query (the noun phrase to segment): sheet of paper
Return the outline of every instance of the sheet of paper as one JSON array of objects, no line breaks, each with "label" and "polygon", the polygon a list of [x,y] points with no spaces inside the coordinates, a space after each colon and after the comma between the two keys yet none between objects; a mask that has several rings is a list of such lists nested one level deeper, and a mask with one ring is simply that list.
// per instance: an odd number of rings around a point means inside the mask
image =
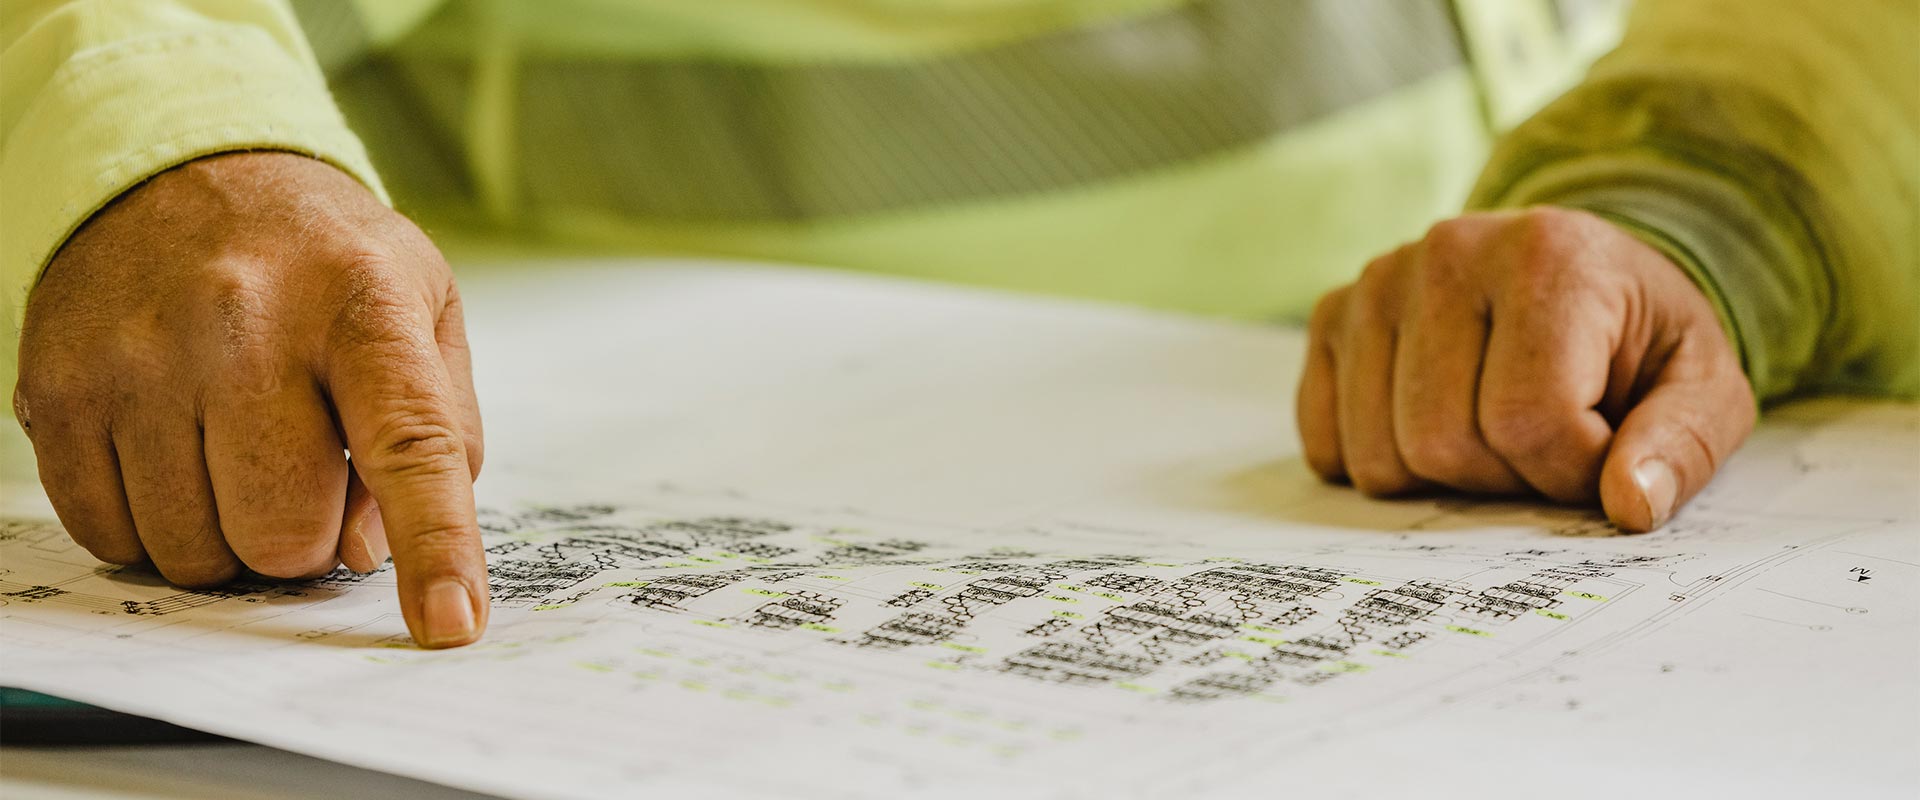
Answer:
[{"label": "sheet of paper", "polygon": [[1690,792],[1757,797],[1889,796],[1920,776],[1920,408],[1825,401],[1775,412],[1720,480],[1665,532],[1620,537],[1589,511],[1439,498],[1381,504],[1315,482],[1297,459],[1289,406],[1301,339],[1293,332],[794,270],[607,264],[468,273],[465,282],[490,452],[479,490],[493,576],[493,626],[482,644],[446,653],[413,649],[396,612],[388,573],[181,592],[140,571],[103,567],[67,540],[32,487],[10,480],[0,538],[0,680],[350,763],[513,797],[964,796],[1267,796],[1288,790],[1351,798],[1397,791],[1549,792],[1564,798]]}]

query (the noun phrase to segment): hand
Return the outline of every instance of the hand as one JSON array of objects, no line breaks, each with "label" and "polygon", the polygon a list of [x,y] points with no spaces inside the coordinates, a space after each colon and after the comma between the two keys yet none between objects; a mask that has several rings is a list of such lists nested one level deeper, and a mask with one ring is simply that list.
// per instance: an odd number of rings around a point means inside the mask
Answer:
[{"label": "hand", "polygon": [[481,464],[481,434],[458,295],[448,266],[422,232],[349,176],[318,160],[285,153],[245,153],[204,158],[159,174],[92,217],[60,250],[31,294],[23,325],[15,413],[33,444],[45,489],[70,536],[104,562],[151,563],[172,583],[197,588],[228,582],[244,568],[279,579],[327,574],[339,563],[365,573],[394,556],[404,617],[416,642],[434,648],[476,640],[487,619],[487,581],[470,485]]},{"label": "hand", "polygon": [[1629,531],[1655,530],[1702,487],[1751,430],[1757,417],[1754,394],[1708,299],[1673,262],[1611,223],[1581,211],[1542,208],[1465,216],[1436,225],[1425,238],[1373,261],[1356,283],[1323,297],[1312,317],[1309,353],[1296,408],[1307,463],[1329,482],[1347,480],[1368,495],[1384,496],[1437,487],[1498,496],[1534,492],[1563,503],[1592,503],[1597,497],[1614,524]]}]

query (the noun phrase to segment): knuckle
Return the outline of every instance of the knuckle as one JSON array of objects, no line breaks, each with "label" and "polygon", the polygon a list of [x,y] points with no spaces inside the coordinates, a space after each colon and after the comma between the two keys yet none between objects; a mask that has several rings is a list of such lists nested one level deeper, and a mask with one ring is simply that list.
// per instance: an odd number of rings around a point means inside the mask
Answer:
[{"label": "knuckle", "polygon": [[381,225],[377,234],[381,252],[377,253],[375,257],[390,260],[397,259],[447,277],[450,284],[452,271],[430,237],[419,226],[402,214],[389,212],[383,217],[386,224]]},{"label": "knuckle", "polygon": [[1421,260],[1413,269],[1414,274],[1411,281],[1427,306],[1437,312],[1441,306],[1465,293],[1469,284],[1462,263],[1471,263],[1473,259],[1467,254],[1456,255],[1452,253],[1436,252]]},{"label": "knuckle", "polygon": [[1383,291],[1364,291],[1357,295],[1348,312],[1344,328],[1350,333],[1359,331],[1386,330],[1395,327],[1399,322],[1399,314],[1398,303]]},{"label": "knuckle", "polygon": [[464,523],[429,525],[407,532],[405,546],[413,569],[458,576],[462,574],[458,567],[472,558],[471,553],[477,549],[479,538],[477,527]]},{"label": "knuckle", "polygon": [[1417,482],[1415,478],[1397,465],[1376,462],[1348,465],[1348,472],[1353,486],[1362,493],[1370,497],[1383,498],[1405,493],[1414,488]]},{"label": "knuckle", "polygon": [[[315,577],[330,570],[332,563],[332,553],[328,552],[324,556],[311,550],[288,546],[269,545],[263,549],[251,549],[240,555],[240,559],[249,569],[263,576],[281,579],[295,579]],[[236,553],[241,549],[236,546]]]},{"label": "knuckle", "polygon": [[218,374],[222,391],[231,393],[231,400],[258,400],[275,396],[283,391],[286,378],[285,365],[266,348],[253,344],[228,348]]},{"label": "knuckle", "polygon": [[76,535],[75,540],[95,558],[106,563],[125,566],[137,565],[147,561],[147,554],[137,541],[118,538],[98,538],[82,539]]},{"label": "knuckle", "polygon": [[1350,301],[1345,322],[1348,329],[1389,326],[1397,323],[1400,310],[1404,303],[1403,275],[1409,264],[1403,260],[1389,255],[1370,263],[1353,287],[1354,296]]},{"label": "knuckle", "polygon": [[1457,435],[1428,433],[1411,435],[1401,446],[1401,455],[1409,470],[1416,475],[1439,482],[1453,483],[1474,473],[1479,466],[1479,448]]},{"label": "knuckle", "polygon": [[189,555],[155,563],[158,570],[168,582],[183,588],[196,589],[217,587],[231,582],[240,575],[241,564],[233,558],[222,553],[209,555]]},{"label": "knuckle", "polygon": [[12,397],[16,419],[36,427],[69,418],[102,415],[115,403],[116,392],[154,380],[171,372],[173,358],[139,320],[129,320],[118,330],[103,332],[75,327],[44,331],[34,342],[23,336],[20,342],[18,377]]},{"label": "knuckle", "polygon": [[206,301],[213,312],[216,327],[212,337],[218,348],[218,371],[229,388],[255,397],[276,392],[282,379],[274,338],[274,303],[268,292],[249,277],[229,272],[211,281]]},{"label": "knuckle", "polygon": [[16,384],[15,390],[12,394],[12,410],[15,420],[30,439],[33,425],[25,390],[23,389],[24,379]]},{"label": "knuckle", "polygon": [[1528,458],[1551,449],[1561,426],[1549,415],[1542,413],[1535,404],[1521,399],[1496,398],[1483,400],[1481,412],[1481,428],[1488,444],[1497,452],[1510,457]]},{"label": "knuckle", "polygon": [[1429,227],[1422,239],[1430,250],[1445,253],[1458,252],[1469,247],[1471,220],[1463,217],[1451,217],[1437,222]]},{"label": "knuckle", "polygon": [[270,305],[270,294],[257,274],[258,270],[245,263],[233,262],[208,264],[191,285],[191,298],[197,307],[212,310],[224,325],[232,323],[238,327],[250,327],[267,318]]},{"label": "knuckle", "polygon": [[13,403],[15,418],[25,426],[38,425],[43,426],[60,418],[68,418],[80,415],[86,409],[98,404],[101,394],[93,389],[94,382],[74,369],[49,367],[22,370],[15,388]]},{"label": "knuckle", "polygon": [[1547,206],[1525,209],[1511,224],[1511,245],[1514,249],[1513,269],[1520,275],[1550,280],[1564,272],[1563,267],[1584,237],[1583,231],[1585,220],[1574,212]]},{"label": "knuckle", "polygon": [[1343,475],[1340,451],[1336,440],[1338,435],[1329,420],[1306,413],[1306,403],[1296,403],[1296,424],[1301,445],[1300,455],[1305,464],[1315,473],[1323,479],[1331,481]]},{"label": "knuckle", "polygon": [[333,287],[334,327],[335,340],[350,345],[377,345],[405,338],[414,325],[424,304],[410,277],[389,257],[369,252],[348,257],[339,270]]},{"label": "knuckle", "polygon": [[1343,464],[1338,456],[1323,449],[1309,447],[1303,452],[1303,456],[1310,470],[1323,481],[1331,483],[1339,482],[1347,478]]},{"label": "knuckle", "polygon": [[227,544],[245,566],[257,573],[270,577],[286,579],[312,577],[331,569],[338,547],[336,527],[317,522],[309,516],[301,518],[264,518],[242,523],[227,531]]},{"label": "knuckle", "polygon": [[1352,287],[1346,286],[1328,292],[1317,301],[1310,315],[1308,327],[1310,338],[1324,340],[1332,336],[1337,325],[1343,309],[1348,302]]},{"label": "knuckle", "polygon": [[369,454],[369,467],[388,474],[408,475],[441,474],[456,469],[462,472],[472,472],[465,448],[451,421],[443,414],[431,411],[403,410],[389,415],[376,430],[373,453]]},{"label": "knuckle", "polygon": [[1374,259],[1365,266],[1355,284],[1355,290],[1365,294],[1378,294],[1394,281],[1401,260],[1397,257],[1401,251],[1394,252]]},{"label": "knuckle", "polygon": [[1531,206],[1519,213],[1518,222],[1535,235],[1556,238],[1584,230],[1594,219],[1591,215],[1563,207],[1548,205]]}]

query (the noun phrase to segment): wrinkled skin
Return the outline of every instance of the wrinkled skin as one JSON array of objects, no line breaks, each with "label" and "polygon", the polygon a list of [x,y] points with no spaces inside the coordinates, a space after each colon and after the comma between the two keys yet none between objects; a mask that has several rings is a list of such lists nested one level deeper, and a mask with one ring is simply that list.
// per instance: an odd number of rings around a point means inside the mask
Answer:
[{"label": "wrinkled skin", "polygon": [[1628,531],[1654,530],[1703,487],[1754,426],[1757,404],[1736,352],[1704,294],[1667,257],[1608,222],[1580,211],[1541,209],[1462,216],[1436,225],[1424,238],[1373,261],[1356,282],[1321,299],[1310,323],[1310,350],[1298,396],[1298,423],[1307,462],[1322,477],[1379,497],[1438,488],[1493,495],[1538,495],[1565,503],[1601,503],[1613,523]]},{"label": "wrinkled skin", "polygon": [[[164,172],[97,213],[61,248],[32,294],[23,327],[15,413],[33,443],[45,489],[68,532],[95,556],[115,564],[151,563],[168,581],[191,588],[228,582],[244,569],[282,579],[318,576],[341,564],[364,573],[393,558],[408,629],[424,647],[458,646],[478,639],[487,621],[487,581],[470,486],[482,460],[482,437],[457,289],[444,259],[417,228],[343,173],[319,161],[283,152],[211,156]],[[1460,217],[1369,265],[1357,283],[1329,294],[1316,309],[1297,411],[1307,461],[1318,474],[1376,496],[1444,488],[1479,494],[1543,496],[1567,503],[1601,502],[1614,523],[1633,531],[1653,530],[1702,487],[1754,425],[1755,399],[1707,298],[1664,256],[1603,220],[1570,210],[1537,210]]]},{"label": "wrinkled skin", "polygon": [[60,519],[75,540],[104,562],[149,563],[174,584],[195,588],[228,582],[244,568],[273,578],[321,576],[339,564],[368,572],[393,556],[405,616],[416,642],[432,647],[466,644],[485,626],[487,584],[471,489],[483,452],[459,299],[449,267],[425,235],[353,179],[323,162],[292,154],[263,152],[209,157],[169,170],[124,195],[87,222],[58,252],[28,301],[14,409],[36,452],[43,483]]}]

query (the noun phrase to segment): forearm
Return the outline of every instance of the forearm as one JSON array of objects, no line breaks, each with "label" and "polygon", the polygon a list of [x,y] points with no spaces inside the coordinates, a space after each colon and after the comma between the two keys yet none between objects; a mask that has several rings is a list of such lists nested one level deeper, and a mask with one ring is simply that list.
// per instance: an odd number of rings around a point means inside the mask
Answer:
[{"label": "forearm", "polygon": [[1600,62],[1584,83],[1502,141],[1471,202],[1481,208],[1550,204],[1586,209],[1618,222],[1680,263],[1709,296],[1741,348],[1742,361],[1761,399],[1825,390],[1914,395],[1920,389],[1920,226],[1915,211],[1920,185],[1920,6],[1900,0],[1810,4],[1788,0],[1664,0],[1639,6],[1620,49]]}]

